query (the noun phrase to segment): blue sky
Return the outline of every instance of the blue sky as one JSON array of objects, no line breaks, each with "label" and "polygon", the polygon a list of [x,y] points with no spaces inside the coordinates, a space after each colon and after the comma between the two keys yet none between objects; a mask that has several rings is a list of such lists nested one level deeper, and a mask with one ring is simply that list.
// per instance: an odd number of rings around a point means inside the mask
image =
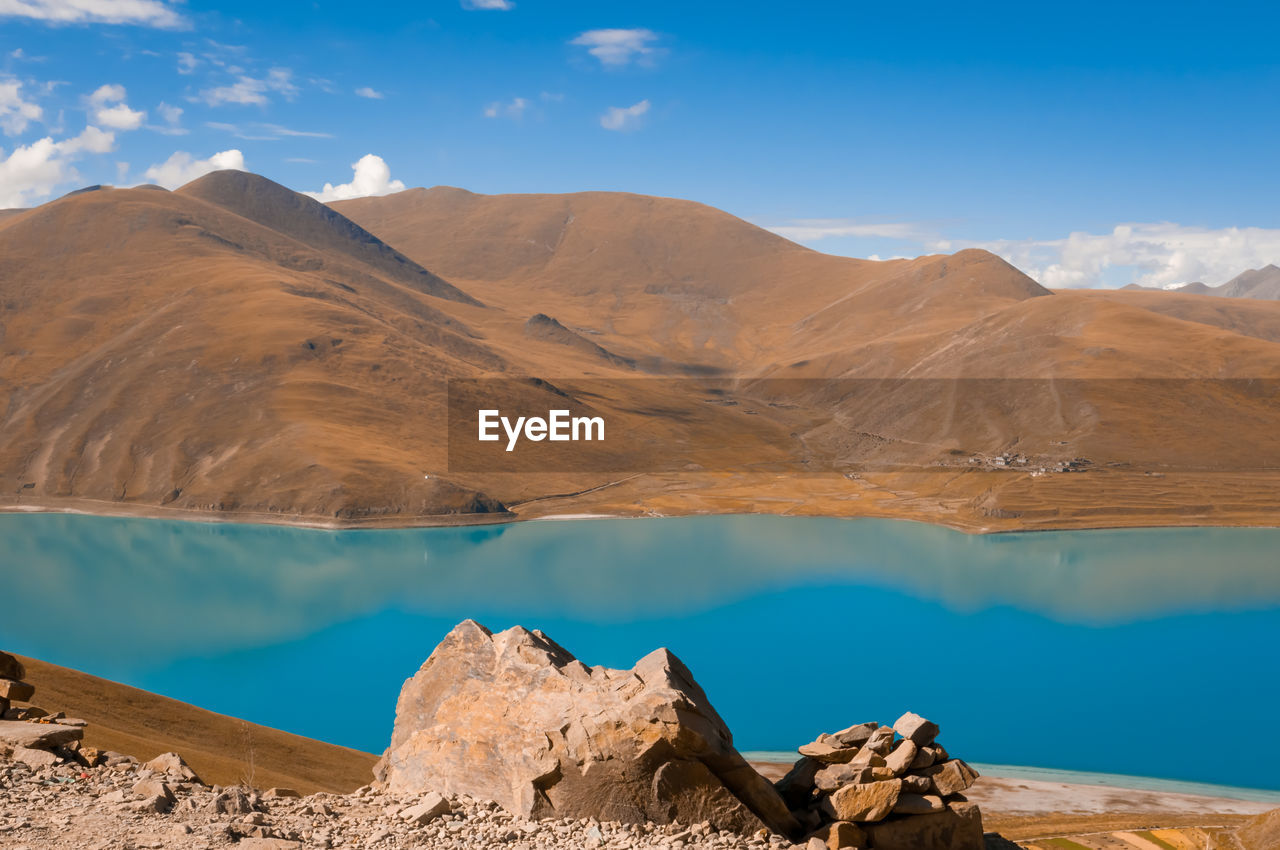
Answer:
[{"label": "blue sky", "polygon": [[170,2],[166,0],[0,0],[0,206],[28,206],[90,183],[175,185],[214,166],[239,166],[324,197],[446,183],[485,193],[610,189],[682,197],[709,203],[825,251],[862,256],[912,255],[976,245],[994,249],[1051,286],[1220,282],[1245,269],[1280,260],[1280,54],[1273,39],[1280,16],[1274,3],[1045,3],[930,4],[678,2],[551,2],[547,0],[429,0],[420,3]]}]

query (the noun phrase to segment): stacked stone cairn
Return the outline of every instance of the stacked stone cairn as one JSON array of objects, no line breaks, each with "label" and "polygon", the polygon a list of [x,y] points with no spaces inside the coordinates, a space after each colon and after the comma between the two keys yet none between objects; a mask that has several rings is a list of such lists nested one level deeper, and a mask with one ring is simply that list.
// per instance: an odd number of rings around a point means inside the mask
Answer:
[{"label": "stacked stone cairn", "polygon": [[30,700],[34,693],[34,687],[22,681],[25,676],[25,669],[21,662],[13,656],[0,651],[0,720],[8,712],[15,701],[26,702]]},{"label": "stacked stone cairn", "polygon": [[952,758],[936,740],[940,727],[918,715],[907,712],[891,727],[869,722],[827,735],[799,748],[802,757],[776,786],[787,804],[808,831],[808,850],[983,850],[981,812],[962,795],[979,775],[963,761]]}]

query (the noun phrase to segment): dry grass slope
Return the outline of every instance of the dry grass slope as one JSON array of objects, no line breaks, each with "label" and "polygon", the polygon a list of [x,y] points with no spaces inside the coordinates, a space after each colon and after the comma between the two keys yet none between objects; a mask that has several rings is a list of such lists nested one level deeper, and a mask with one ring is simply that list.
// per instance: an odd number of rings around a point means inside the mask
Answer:
[{"label": "dry grass slope", "polygon": [[305,794],[320,791],[346,793],[370,782],[376,756],[260,726],[66,668],[23,657],[28,681],[36,687],[35,703],[50,711],[58,710],[89,722],[84,744],[121,752],[146,760],[167,751],[179,752],[206,783],[228,785],[251,781],[256,787],[288,787]]}]

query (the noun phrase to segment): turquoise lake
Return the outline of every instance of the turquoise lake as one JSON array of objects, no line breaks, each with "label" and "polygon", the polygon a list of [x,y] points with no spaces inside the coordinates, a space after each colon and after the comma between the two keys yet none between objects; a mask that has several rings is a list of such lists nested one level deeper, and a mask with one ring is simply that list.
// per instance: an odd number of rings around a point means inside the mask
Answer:
[{"label": "turquoise lake", "polygon": [[948,750],[968,760],[1279,789],[1280,737],[1273,733],[1280,697],[1280,529],[1156,529],[971,536],[932,526],[896,521],[747,517],[541,522],[470,528],[330,532],[279,527],[33,514],[0,515],[0,648],[51,661],[300,734],[379,753],[388,742],[398,690],[453,624],[468,616],[496,630],[516,624],[542,629],[588,664],[626,667],[657,646],[668,646],[690,666],[745,750],[790,750],[819,733],[869,719],[889,722],[908,709],[937,720]]}]

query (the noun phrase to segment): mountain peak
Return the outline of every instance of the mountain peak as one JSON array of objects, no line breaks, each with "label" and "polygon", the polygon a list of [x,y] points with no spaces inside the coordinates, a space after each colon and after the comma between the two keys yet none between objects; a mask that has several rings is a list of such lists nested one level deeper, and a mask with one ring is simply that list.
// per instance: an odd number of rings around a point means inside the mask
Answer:
[{"label": "mountain peak", "polygon": [[178,189],[176,193],[213,204],[318,249],[337,250],[376,268],[391,278],[434,296],[469,304],[480,304],[476,300],[399,252],[331,207],[255,173],[228,169],[212,172]]}]

